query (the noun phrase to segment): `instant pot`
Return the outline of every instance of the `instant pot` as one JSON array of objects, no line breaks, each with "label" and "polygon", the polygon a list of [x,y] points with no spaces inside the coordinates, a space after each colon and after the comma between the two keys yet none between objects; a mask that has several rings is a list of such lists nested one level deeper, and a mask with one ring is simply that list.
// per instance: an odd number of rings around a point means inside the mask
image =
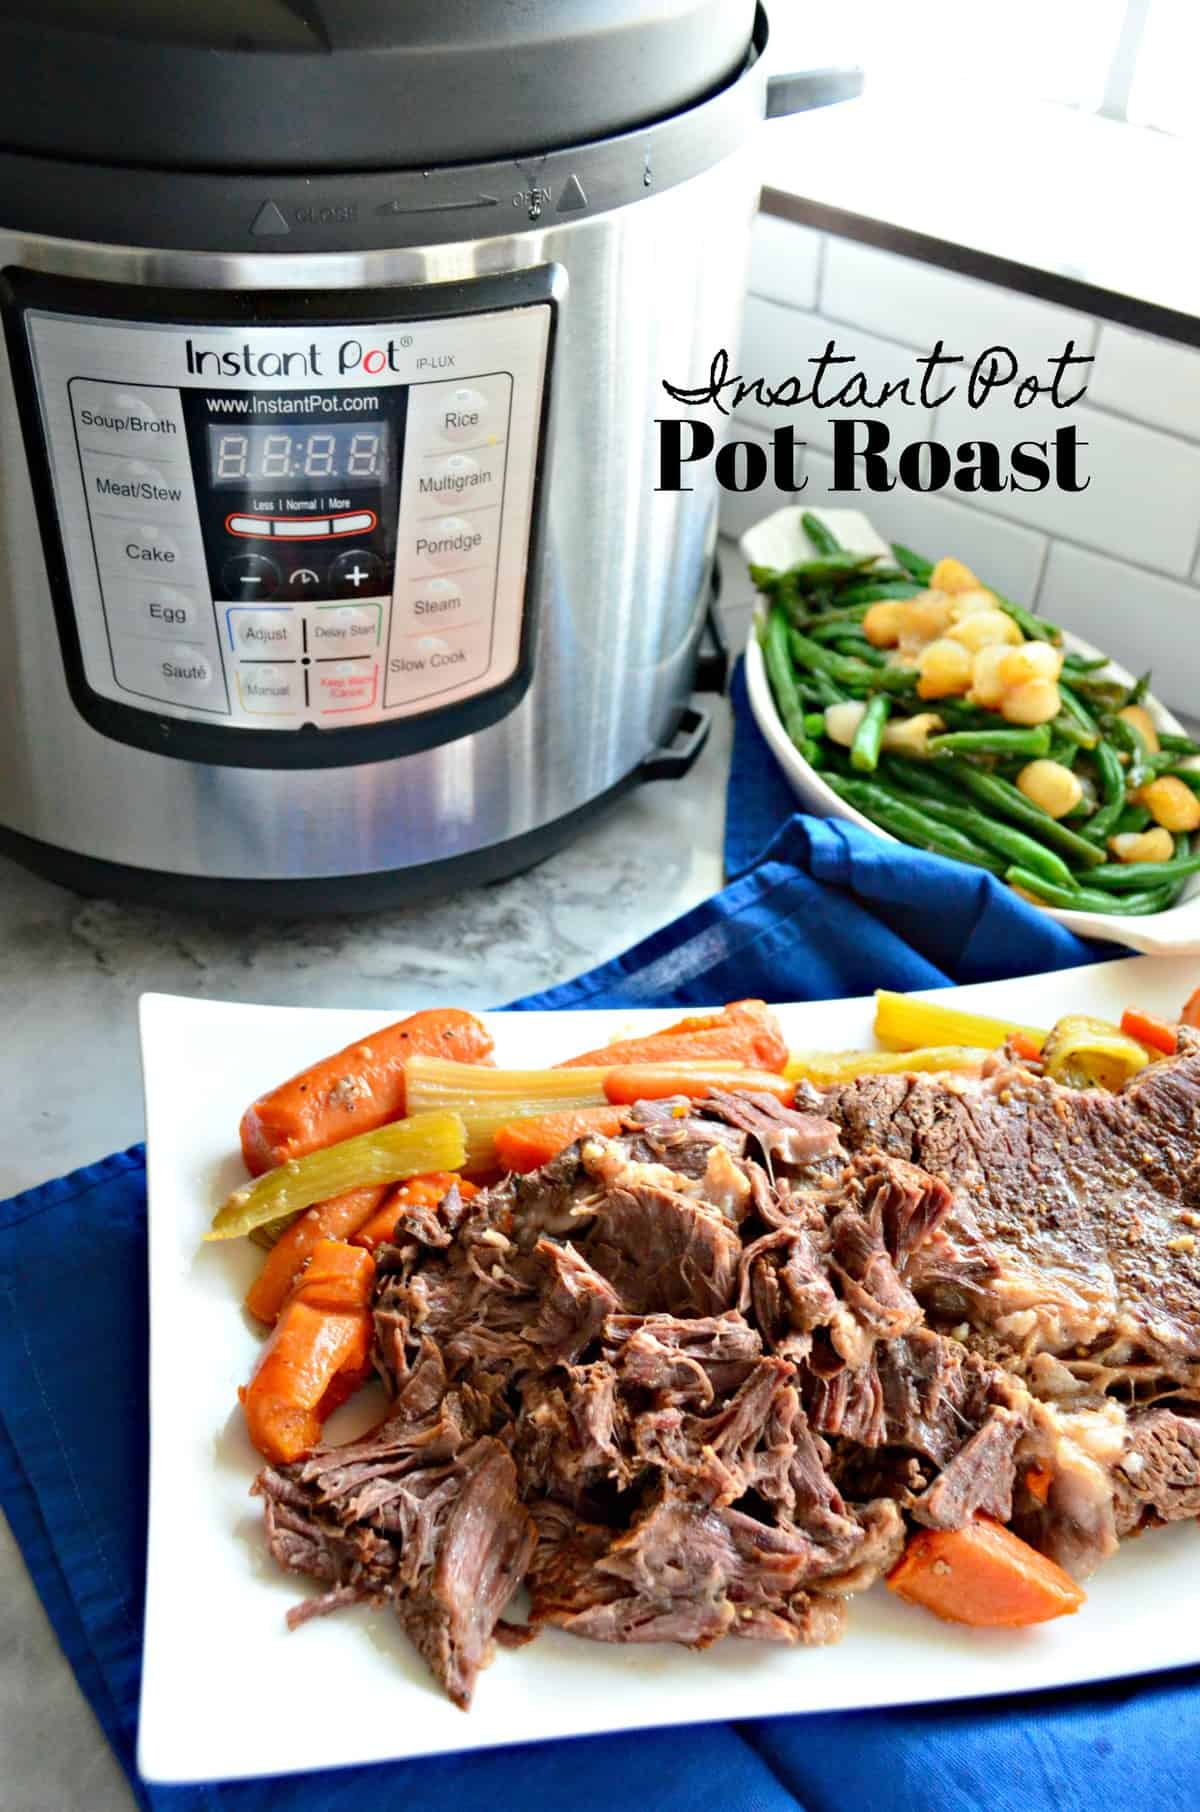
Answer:
[{"label": "instant pot", "polygon": [[179,7],[170,0],[40,0],[0,16],[0,280],[5,332],[0,378],[0,848],[81,890],[290,912],[365,907],[517,871],[561,844],[595,807],[638,779],[684,770],[706,727],[689,702],[711,576],[717,502],[710,473],[679,495],[655,491],[660,381],[702,382],[717,348],[737,345],[761,121],[856,91],[851,72],[766,79],[766,15],[752,0],[272,0]]}]

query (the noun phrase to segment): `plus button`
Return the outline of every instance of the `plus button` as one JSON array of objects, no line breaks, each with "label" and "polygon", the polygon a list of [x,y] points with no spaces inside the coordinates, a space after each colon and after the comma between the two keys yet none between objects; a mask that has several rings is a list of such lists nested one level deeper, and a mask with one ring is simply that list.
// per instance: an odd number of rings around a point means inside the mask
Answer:
[{"label": "plus button", "polygon": [[336,596],[346,597],[381,591],[383,587],[384,566],[378,556],[366,549],[351,549],[337,557],[330,566],[329,577]]}]

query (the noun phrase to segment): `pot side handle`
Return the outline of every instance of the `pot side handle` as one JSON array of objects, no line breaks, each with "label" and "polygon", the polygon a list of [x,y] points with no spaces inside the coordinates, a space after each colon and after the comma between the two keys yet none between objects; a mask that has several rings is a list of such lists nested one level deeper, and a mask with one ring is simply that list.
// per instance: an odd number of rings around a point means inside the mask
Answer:
[{"label": "pot side handle", "polygon": [[768,79],[766,99],[766,119],[779,118],[826,106],[857,97],[863,91],[864,73],[861,67],[844,66],[777,75]]}]

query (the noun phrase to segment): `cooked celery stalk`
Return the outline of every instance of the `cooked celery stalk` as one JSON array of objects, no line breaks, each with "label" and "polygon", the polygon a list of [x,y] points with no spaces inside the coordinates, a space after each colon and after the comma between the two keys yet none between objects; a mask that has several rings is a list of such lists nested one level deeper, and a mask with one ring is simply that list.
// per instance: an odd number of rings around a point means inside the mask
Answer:
[{"label": "cooked celery stalk", "polygon": [[926,1045],[949,1044],[999,1050],[1013,1032],[1019,1032],[1039,1048],[1047,1035],[1044,1030],[943,1005],[936,1001],[883,990],[876,990],[875,1036],[887,1050],[906,1050]]},{"label": "cooked celery stalk", "polygon": [[989,1053],[987,1048],[952,1045],[937,1045],[902,1051],[801,1051],[791,1053],[783,1074],[790,1081],[808,1080],[822,1086],[849,1080],[861,1075],[883,1073],[906,1073],[912,1071],[976,1073]]},{"label": "cooked celery stalk", "polygon": [[[449,1112],[458,1116],[465,1130],[465,1157],[462,1167],[472,1171],[495,1167],[494,1136],[499,1128],[517,1118],[537,1117],[562,1110],[605,1105],[607,1100],[602,1083],[608,1069],[590,1066],[571,1069],[506,1070],[423,1055],[414,1055],[406,1065],[406,1100],[413,1113]],[[459,1168],[455,1164],[429,1168]]]},{"label": "cooked celery stalk", "polygon": [[313,1152],[267,1172],[233,1192],[215,1216],[207,1240],[238,1238],[269,1222],[274,1222],[353,1188],[396,1182],[423,1173],[460,1171],[465,1153],[463,1122],[452,1112],[420,1113]]},{"label": "cooked celery stalk", "polygon": [[1046,1074],[1068,1087],[1083,1088],[1095,1086],[1117,1091],[1135,1074],[1147,1066],[1150,1057],[1144,1047],[1123,1033],[1116,1025],[1088,1015],[1067,1015],[1059,1020],[1047,1036],[1043,1050],[1043,1058]]}]

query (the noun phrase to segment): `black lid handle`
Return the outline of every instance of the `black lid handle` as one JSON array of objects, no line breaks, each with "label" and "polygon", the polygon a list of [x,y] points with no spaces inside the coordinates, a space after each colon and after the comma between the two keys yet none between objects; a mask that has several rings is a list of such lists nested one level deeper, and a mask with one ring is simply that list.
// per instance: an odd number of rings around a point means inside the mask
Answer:
[{"label": "black lid handle", "polygon": [[807,71],[770,77],[767,84],[766,118],[775,118],[823,107],[857,97],[863,91],[864,73],[861,67],[847,66]]}]

